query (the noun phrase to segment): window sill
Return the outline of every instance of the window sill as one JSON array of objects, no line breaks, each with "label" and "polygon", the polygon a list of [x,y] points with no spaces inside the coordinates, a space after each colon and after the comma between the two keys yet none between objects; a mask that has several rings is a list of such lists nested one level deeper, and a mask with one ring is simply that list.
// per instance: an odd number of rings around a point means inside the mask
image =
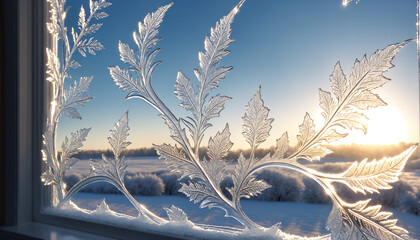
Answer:
[{"label": "window sill", "polygon": [[17,225],[4,227],[0,227],[0,239],[56,239],[79,240],[83,240],[87,239],[91,240],[108,239],[113,239],[107,237],[89,233],[79,231],[47,224],[31,222]]}]

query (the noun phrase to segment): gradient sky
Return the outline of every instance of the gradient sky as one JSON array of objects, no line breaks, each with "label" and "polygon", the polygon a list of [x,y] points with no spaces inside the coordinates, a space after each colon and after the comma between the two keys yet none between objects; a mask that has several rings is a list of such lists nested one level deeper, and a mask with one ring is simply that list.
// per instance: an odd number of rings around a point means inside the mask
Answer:
[{"label": "gradient sky", "polygon": [[[269,138],[261,147],[268,147],[275,144],[275,140],[287,130],[292,145],[296,144],[296,135],[306,111],[314,118],[319,120],[318,88],[330,91],[329,77],[336,62],[340,60],[345,74],[349,75],[355,59],[397,42],[416,37],[416,0],[363,0],[358,4],[352,3],[343,8],[340,0],[295,0],[291,1],[247,0],[235,19],[231,37],[236,40],[228,49],[232,52],[222,60],[222,65],[235,67],[214,92],[234,98],[227,103],[221,117],[212,121],[214,127],[208,131],[204,143],[228,122],[230,126],[234,148],[245,148],[246,143],[242,136],[242,119],[247,103],[261,84],[265,105],[271,109],[270,116],[275,119]],[[135,0],[114,0],[106,12],[111,16],[101,21],[105,24],[95,36],[106,48],[95,55],[84,58],[77,54],[76,58],[83,67],[70,72],[74,80],[82,76],[95,75],[88,94],[96,99],[78,109],[84,120],[61,118],[57,143],[61,144],[63,137],[83,127],[93,127],[83,149],[108,149],[107,139],[109,131],[125,111],[129,110],[131,148],[148,147],[153,143],[173,142],[169,137],[169,132],[155,110],[140,100],[125,100],[126,93],[116,87],[106,66],[126,67],[119,58],[118,47],[119,40],[135,48],[132,33],[137,27],[137,22],[143,19],[145,15],[170,2],[166,0],[140,1]],[[153,86],[160,97],[179,118],[188,114],[178,106],[179,101],[173,93],[176,76],[179,69],[195,82],[193,69],[198,67],[198,51],[202,49],[204,37],[221,17],[226,15],[239,0],[177,0],[168,11],[160,28],[160,36],[164,39],[157,44],[162,50],[155,59],[164,61],[156,70],[153,79]],[[417,68],[416,45],[412,43],[400,51],[393,62],[396,66],[385,75],[393,80],[377,91],[389,106],[370,113],[372,133],[383,133],[383,138],[396,143],[402,141],[417,142],[419,138],[419,92]],[[68,26],[76,26],[81,3],[88,8],[88,1],[69,0]],[[375,143],[372,137],[364,139],[361,133],[346,142]],[[399,123],[394,121],[386,116],[397,116]]]}]

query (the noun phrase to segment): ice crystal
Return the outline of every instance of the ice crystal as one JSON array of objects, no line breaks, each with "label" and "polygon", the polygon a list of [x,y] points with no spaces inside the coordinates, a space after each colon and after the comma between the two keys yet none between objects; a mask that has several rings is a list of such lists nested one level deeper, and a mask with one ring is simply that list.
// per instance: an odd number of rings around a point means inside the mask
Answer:
[{"label": "ice crystal", "polygon": [[188,218],[185,212],[181,209],[172,205],[171,208],[164,208],[167,213],[169,218],[171,221],[182,222],[189,222]]},{"label": "ice crystal", "polygon": [[[356,162],[346,171],[340,174],[332,175],[315,171],[300,164],[298,160],[318,161],[331,152],[325,145],[346,137],[351,130],[361,130],[366,133],[366,117],[362,111],[387,104],[372,91],[390,81],[382,74],[392,67],[391,61],[401,48],[408,44],[412,40],[390,45],[382,50],[378,50],[368,58],[364,56],[361,61],[356,60],[351,74],[347,79],[338,61],[330,78],[332,93],[319,88],[319,102],[324,120],[324,125],[317,131],[312,117],[306,112],[303,122],[299,127],[298,149],[285,158],[285,154],[289,149],[289,141],[287,131],[278,139],[274,154],[268,154],[261,159],[254,156],[256,148],[268,138],[273,120],[261,97],[261,86],[248,103],[243,120],[243,135],[251,147],[251,154],[247,157],[241,154],[232,173],[233,187],[227,189],[231,195],[231,200],[221,193],[220,183],[227,175],[224,170],[226,165],[224,158],[232,145],[228,126],[209,140],[207,156],[200,156],[198,151],[205,132],[211,126],[210,119],[220,116],[225,104],[230,98],[219,94],[211,97],[211,92],[225,77],[232,67],[220,67],[220,60],[229,53],[227,47],[234,41],[229,38],[231,31],[230,25],[244,1],[241,1],[232,11],[218,22],[204,42],[204,51],[199,52],[199,69],[194,70],[198,83],[197,91],[193,86],[193,82],[180,71],[177,75],[174,93],[180,101],[180,106],[189,112],[192,116],[177,118],[158,97],[151,86],[151,73],[159,62],[151,63],[158,49],[152,50],[148,41],[152,41],[154,46],[157,40],[140,34],[134,34],[134,40],[137,44],[139,53],[151,51],[152,58],[145,59],[144,55],[139,56],[127,45],[120,43],[119,47],[122,60],[133,68],[128,70],[110,66],[110,72],[116,84],[123,90],[129,92],[127,98],[137,96],[156,108],[170,129],[171,137],[179,144],[180,148],[168,144],[154,145],[159,155],[173,171],[181,173],[181,178],[187,177],[191,179],[188,183],[182,183],[181,191],[195,203],[200,203],[200,207],[217,207],[225,210],[227,216],[234,218],[248,228],[263,228],[247,217],[241,208],[240,199],[258,195],[271,186],[264,181],[257,179],[253,173],[266,167],[285,167],[299,171],[313,178],[329,193],[334,205],[328,224],[333,239],[375,238],[392,239],[396,237],[406,239],[406,230],[396,226],[396,221],[388,220],[390,213],[380,211],[380,206],[367,206],[369,200],[352,203],[347,203],[336,193],[332,183],[338,182],[346,185],[356,192],[376,192],[380,189],[389,189],[388,183],[397,181],[409,157],[417,146],[415,146],[398,156],[370,162]],[[145,18],[143,23],[139,22],[139,32],[157,31],[158,24],[148,24],[152,16],[159,16],[159,24],[168,5]],[[188,138],[181,123],[188,129],[192,138]],[[129,74],[129,70],[140,75],[134,78]]]},{"label": "ice crystal", "polygon": [[394,240],[401,239],[411,239],[408,235],[408,231],[396,225],[397,220],[388,218],[393,214],[389,212],[380,212],[381,206],[379,205],[366,207],[370,200],[369,198],[368,200],[360,201],[356,203],[340,206],[334,201],[332,212],[328,218],[327,229],[331,230],[331,239],[338,239],[390,239]]},{"label": "ice crystal", "polygon": [[109,177],[113,179],[117,182],[123,182],[124,177],[126,173],[127,163],[127,159],[123,156],[121,156],[121,152],[128,146],[132,143],[127,141],[128,133],[129,129],[128,124],[128,112],[126,112],[116,124],[110,132],[111,137],[108,137],[108,141],[114,154],[114,159],[110,159],[103,154],[102,156],[102,160],[92,160],[91,165],[92,175],[104,175]]},{"label": "ice crystal", "polygon": [[359,163],[360,162],[355,162],[343,173],[339,176],[343,179],[339,181],[347,185],[355,192],[360,192],[365,194],[365,191],[372,193],[374,192],[379,193],[378,189],[389,189],[393,188],[388,184],[398,181],[398,178],[407,162],[408,159],[417,147],[415,145],[399,155],[391,158],[384,158],[378,161],[374,160],[370,162],[365,159]]},{"label": "ice crystal", "polygon": [[79,152],[90,130],[85,128],[72,133],[70,139],[66,136],[62,146],[61,154],[58,153],[56,145],[56,137],[57,127],[61,114],[64,113],[69,118],[80,119],[82,118],[75,106],[83,106],[92,98],[85,94],[94,76],[86,77],[81,77],[79,81],[75,81],[67,90],[64,86],[65,81],[70,77],[69,72],[70,68],[76,69],[82,66],[72,58],[76,49],[81,55],[86,56],[85,51],[95,55],[95,52],[104,48],[94,37],[85,38],[86,34],[91,34],[99,30],[102,24],[92,23],[92,18],[100,19],[108,16],[104,13],[99,11],[107,7],[111,4],[104,0],[94,1],[90,0],[89,14],[86,19],[86,13],[83,5],[81,6],[78,23],[79,31],[71,29],[71,33],[73,40],[73,46],[71,46],[68,37],[67,28],[65,22],[68,10],[65,6],[66,0],[48,0],[51,8],[51,16],[50,21],[47,25],[47,29],[52,36],[54,42],[53,46],[57,46],[58,41],[62,41],[62,57],[58,58],[56,49],[46,48],[47,58],[47,76],[46,80],[52,84],[53,94],[45,131],[43,137],[43,144],[42,155],[47,167],[40,179],[47,185],[53,185],[53,191],[57,191],[57,196],[54,196],[53,204],[59,204],[66,196],[66,187],[63,181],[63,175],[79,160],[73,156]]},{"label": "ice crystal", "polygon": [[246,112],[243,118],[244,123],[243,126],[243,134],[247,141],[250,145],[253,152],[261,143],[262,143],[266,140],[272,127],[271,124],[274,119],[270,118],[269,120],[268,117],[269,109],[264,106],[264,102],[261,98],[261,86],[257,92],[246,107]]},{"label": "ice crystal", "polygon": [[[182,183],[181,191],[193,202],[209,208],[217,207],[225,211],[226,215],[240,222],[244,227],[243,232],[254,230],[270,233],[274,236],[284,236],[280,222],[267,229],[249,219],[241,207],[240,199],[255,196],[271,186],[253,174],[258,170],[271,167],[285,167],[305,174],[320,184],[332,199],[333,207],[326,226],[331,232],[330,239],[410,239],[408,231],[396,225],[397,221],[389,218],[393,213],[381,211],[381,205],[368,206],[370,199],[349,203],[343,200],[333,187],[333,183],[344,184],[356,193],[371,193],[391,188],[389,184],[397,181],[417,145],[396,156],[379,160],[354,162],[344,173],[334,174],[321,173],[302,164],[301,160],[318,161],[331,152],[325,144],[345,138],[352,130],[360,130],[366,133],[366,117],[362,111],[387,105],[374,91],[389,81],[383,74],[393,66],[391,62],[400,49],[413,40],[409,40],[391,45],[355,62],[350,76],[346,77],[338,61],[329,77],[332,93],[319,88],[319,104],[324,122],[321,128],[316,128],[314,121],[307,112],[299,129],[297,149],[290,154],[288,132],[277,139],[275,151],[261,158],[255,157],[255,150],[269,137],[273,121],[269,116],[269,110],[263,103],[261,86],[247,104],[243,118],[243,136],[252,149],[249,155],[240,154],[232,173],[226,171],[227,162],[226,157],[233,144],[230,139],[229,124],[209,139],[206,154],[202,155],[199,150],[206,130],[212,126],[211,120],[219,116],[230,97],[211,93],[227,75],[232,67],[219,66],[221,61],[229,52],[227,48],[234,41],[230,38],[232,22],[245,0],[241,0],[233,10],[218,21],[204,41],[204,50],[199,52],[199,69],[194,70],[198,87],[194,88],[193,82],[179,70],[175,83],[175,95],[180,101],[180,106],[189,112],[190,116],[176,117],[152,89],[152,74],[160,63],[154,60],[160,49],[155,47],[159,40],[159,27],[172,3],[158,9],[144,18],[132,35],[138,49],[134,50],[127,44],[119,42],[118,47],[121,59],[130,68],[109,67],[110,74],[117,86],[128,93],[126,99],[140,98],[156,109],[165,122],[176,145],[154,144],[156,151],[172,171],[180,173],[182,178],[189,178],[188,182]],[[91,161],[91,174],[67,191],[62,179],[67,170],[78,161],[74,156],[80,151],[90,129],[82,129],[65,138],[59,155],[57,151],[55,139],[57,124],[62,113],[71,118],[82,119],[75,106],[82,106],[92,98],[85,94],[93,77],[82,77],[67,89],[63,88],[65,79],[69,78],[68,68],[79,68],[80,64],[71,59],[76,49],[83,57],[88,53],[93,54],[104,47],[94,38],[85,39],[85,35],[94,33],[101,27],[100,23],[91,24],[92,19],[101,19],[109,15],[99,10],[111,5],[104,0],[90,2],[88,16],[82,5],[79,14],[78,27],[80,31],[71,30],[74,46],[70,48],[65,20],[67,12],[64,7],[65,0],[50,0],[52,11],[51,22],[47,24],[47,28],[56,41],[63,40],[63,55],[60,60],[54,50],[47,49],[47,80],[53,84],[54,94],[43,142],[43,158],[48,167],[41,177],[45,185],[53,185],[57,193],[56,204],[63,210],[70,205],[78,209],[71,201],[72,196],[86,186],[96,182],[107,182],[115,186],[131,203],[138,211],[139,215],[136,219],[152,224],[187,224],[194,228],[199,226],[192,223],[184,211],[174,206],[165,209],[169,220],[157,216],[140,203],[128,192],[123,181],[129,161],[122,154],[129,144],[128,111],[121,117],[110,132],[108,141],[114,154],[113,158],[103,155],[102,160]],[[97,209],[85,213],[118,216],[108,206],[104,199]],[[233,186],[227,189],[231,197],[224,196],[220,183],[229,176],[233,179]],[[204,230],[217,229],[228,230],[224,227],[206,226]],[[190,132],[188,138],[185,128]],[[343,5],[351,1],[344,0]]]}]

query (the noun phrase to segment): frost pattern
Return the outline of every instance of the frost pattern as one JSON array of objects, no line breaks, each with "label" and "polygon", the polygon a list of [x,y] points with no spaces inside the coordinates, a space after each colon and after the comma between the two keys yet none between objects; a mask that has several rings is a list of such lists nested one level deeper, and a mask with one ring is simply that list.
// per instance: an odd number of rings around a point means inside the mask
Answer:
[{"label": "frost pattern", "polygon": [[186,223],[190,223],[190,221],[189,221],[186,213],[181,209],[172,205],[171,208],[164,208],[167,213],[168,217],[169,217],[170,221],[177,222],[183,223],[182,222]]},{"label": "frost pattern", "polygon": [[[391,188],[390,183],[397,181],[417,144],[397,156],[379,160],[355,162],[341,174],[326,174],[302,165],[299,160],[318,161],[331,152],[325,145],[345,137],[353,130],[360,130],[366,133],[366,117],[362,111],[387,104],[372,91],[390,81],[382,75],[393,66],[391,62],[400,49],[413,40],[409,40],[390,45],[355,63],[350,76],[346,77],[338,61],[330,77],[332,92],[319,89],[319,103],[325,123],[317,131],[313,120],[307,112],[299,129],[297,150],[289,155],[285,155],[289,148],[289,138],[287,132],[277,139],[276,149],[262,158],[255,157],[255,151],[269,136],[274,119],[269,118],[269,109],[263,104],[261,86],[246,106],[243,118],[243,135],[251,148],[250,156],[240,154],[233,173],[225,172],[227,162],[225,158],[233,144],[230,140],[229,125],[209,139],[206,156],[200,156],[199,149],[206,130],[212,126],[210,122],[214,117],[219,117],[225,103],[232,98],[220,94],[212,95],[212,90],[216,89],[232,68],[220,66],[220,61],[229,53],[227,49],[233,41],[230,37],[232,22],[245,0],[241,0],[235,8],[218,22],[204,41],[204,51],[199,52],[199,69],[194,70],[198,85],[197,89],[191,80],[180,71],[177,75],[174,93],[180,101],[180,106],[189,112],[192,116],[177,118],[152,89],[152,74],[161,62],[153,60],[161,49],[155,47],[159,40],[158,29],[172,3],[162,7],[145,17],[133,34],[137,49],[133,50],[128,44],[119,43],[120,59],[131,68],[109,67],[110,74],[117,86],[128,93],[127,99],[140,98],[156,109],[168,127],[177,145],[162,144],[154,146],[159,155],[174,172],[182,173],[180,179],[189,178],[188,183],[182,183],[181,191],[195,203],[199,203],[201,208],[219,208],[225,211],[227,217],[232,217],[245,227],[241,230],[228,229],[232,232],[237,231],[263,230],[278,235],[280,222],[267,229],[249,219],[241,207],[240,200],[257,195],[271,186],[263,180],[256,179],[254,172],[271,167],[285,167],[305,174],[321,185],[333,201],[333,207],[326,226],[331,232],[330,239],[410,239],[408,231],[396,225],[397,220],[390,218],[393,213],[381,211],[381,205],[368,206],[370,199],[349,203],[343,200],[336,192],[332,183],[344,184],[356,193],[376,192]],[[82,106],[92,98],[85,94],[93,77],[82,78],[67,89],[63,88],[64,80],[69,77],[67,70],[81,65],[70,59],[75,50],[85,56],[103,48],[101,44],[92,38],[82,39],[84,35],[96,32],[102,24],[90,24],[91,18],[102,19],[108,14],[98,11],[110,5],[107,1],[90,2],[90,13],[88,18],[82,5],[79,15],[79,34],[72,29],[74,45],[70,50],[65,23],[64,0],[51,0],[52,16],[48,29],[53,36],[63,41],[63,56],[61,61],[53,50],[47,48],[47,78],[54,86],[54,97],[44,136],[43,158],[47,163],[47,170],[40,176],[45,185],[53,185],[57,192],[56,205],[63,209],[70,207],[78,209],[71,201],[72,196],[84,187],[95,182],[107,182],[113,185],[127,197],[139,213],[138,219],[154,224],[187,224],[193,227],[200,227],[190,221],[183,210],[174,206],[165,209],[170,220],[159,217],[135,200],[125,187],[124,178],[128,162],[122,153],[129,143],[128,111],[121,117],[110,132],[109,143],[114,154],[113,159],[102,155],[102,160],[91,162],[91,175],[75,184],[67,193],[62,178],[65,173],[77,160],[73,155],[79,152],[90,129],[82,129],[65,138],[60,155],[56,151],[55,134],[59,117],[64,111],[68,117],[82,119],[74,106]],[[86,213],[118,216],[103,200],[96,210]],[[233,179],[233,187],[229,188],[230,199],[222,193],[221,183],[229,174]],[[206,230],[227,228],[212,226],[204,226]],[[344,0],[344,5],[352,0]],[[185,128],[190,132],[188,138]]]},{"label": "frost pattern", "polygon": [[[390,81],[382,74],[392,67],[391,61],[400,49],[413,40],[409,40],[389,46],[355,62],[351,75],[347,78],[342,71],[339,61],[329,79],[333,93],[319,89],[319,100],[325,124],[317,131],[314,121],[307,112],[299,128],[298,149],[286,158],[285,154],[289,147],[288,133],[284,133],[277,141],[275,152],[260,159],[254,156],[255,150],[268,138],[272,125],[273,119],[269,117],[269,109],[265,107],[261,95],[261,86],[248,103],[243,120],[243,134],[251,149],[251,153],[248,157],[241,154],[232,173],[233,187],[228,189],[232,198],[227,198],[221,191],[220,183],[228,175],[224,170],[227,161],[223,159],[232,146],[228,125],[209,140],[207,156],[199,156],[199,150],[205,131],[211,126],[210,119],[220,116],[225,104],[230,98],[219,94],[212,96],[210,92],[218,86],[232,68],[219,66],[222,58],[228,54],[227,47],[234,41],[230,39],[231,30],[230,25],[244,1],[241,1],[231,12],[220,20],[204,40],[204,51],[199,52],[199,69],[193,70],[199,87],[194,88],[194,83],[181,71],[177,74],[174,93],[180,101],[180,106],[189,112],[190,116],[177,118],[160,99],[154,91],[151,84],[151,73],[159,62],[152,62],[158,49],[152,50],[149,46],[154,46],[159,39],[154,34],[152,38],[142,32],[156,32],[163,16],[170,5],[165,6],[146,16],[143,23],[139,22],[139,30],[133,34],[138,48],[135,52],[128,45],[119,43],[121,59],[132,68],[122,69],[118,66],[108,68],[117,86],[128,93],[127,98],[137,97],[144,100],[155,108],[168,126],[172,137],[180,147],[167,144],[154,145],[160,156],[174,172],[181,173],[181,178],[189,177],[190,181],[182,184],[181,191],[202,208],[221,208],[226,212],[226,216],[234,218],[249,229],[262,227],[248,218],[241,208],[240,199],[257,195],[271,186],[264,181],[256,179],[254,172],[269,167],[286,167],[303,173],[314,179],[329,193],[334,205],[328,224],[332,239],[378,238],[385,239],[408,239],[408,232],[396,225],[396,221],[388,219],[390,214],[386,212],[380,212],[380,206],[368,206],[369,200],[353,203],[348,203],[341,199],[332,186],[333,181],[344,184],[356,192],[371,192],[389,188],[388,183],[397,181],[409,157],[418,146],[414,146],[398,156],[380,160],[356,162],[345,172],[335,175],[318,172],[301,164],[298,160],[318,161],[331,152],[325,145],[347,136],[351,130],[361,130],[366,133],[366,117],[362,111],[387,104],[372,91]],[[148,22],[158,16],[157,25]],[[149,57],[137,53],[150,52]],[[189,130],[190,138],[186,135],[185,128]],[[167,210],[168,214],[173,214],[174,209]]]},{"label": "frost pattern", "polygon": [[[46,48],[47,58],[47,76],[46,80],[52,84],[53,94],[45,131],[43,137],[42,159],[46,164],[46,168],[41,177],[42,182],[46,185],[52,185],[53,197],[53,204],[56,205],[63,201],[67,193],[63,178],[64,174],[79,160],[73,156],[79,152],[91,128],[81,129],[71,134],[70,138],[66,137],[61,148],[61,153],[58,152],[56,146],[56,139],[57,127],[60,117],[64,112],[67,118],[82,119],[75,106],[83,106],[93,98],[86,94],[93,76],[87,77],[81,77],[79,81],[75,81],[66,89],[64,86],[65,81],[70,77],[69,70],[81,67],[79,63],[72,59],[76,49],[81,55],[86,57],[86,51],[95,56],[95,52],[104,48],[97,40],[91,37],[87,40],[86,35],[95,33],[103,25],[100,23],[92,23],[94,18],[98,20],[108,16],[102,10],[112,4],[104,0],[94,1],[90,0],[88,17],[82,4],[79,14],[78,26],[79,30],[71,29],[71,34],[73,45],[71,46],[65,22],[68,10],[65,6],[66,0],[48,0],[51,8],[51,15],[50,22],[47,23],[47,28],[53,39],[53,48]],[[57,55],[57,51],[56,47],[58,42],[62,43],[62,53],[60,59]]]},{"label": "frost pattern", "polygon": [[[76,184],[69,191],[63,181],[64,174],[79,160],[73,156],[79,152],[91,128],[81,129],[71,134],[70,138],[66,137],[62,145],[60,154],[56,149],[56,132],[60,116],[64,112],[68,118],[82,119],[75,106],[83,106],[92,98],[85,94],[93,77],[81,77],[79,81],[75,81],[68,89],[64,88],[64,83],[67,78],[71,78],[68,72],[70,68],[78,68],[82,66],[71,58],[76,50],[85,58],[87,52],[95,56],[95,52],[104,48],[93,36],[88,39],[84,36],[94,33],[100,29],[102,23],[92,23],[93,19],[100,20],[109,15],[101,11],[112,4],[103,0],[95,1],[89,0],[89,11],[88,16],[82,4],[79,14],[78,25],[79,31],[71,29],[71,34],[74,46],[70,46],[67,30],[65,23],[68,8],[65,7],[66,0],[48,0],[51,7],[51,18],[47,26],[48,30],[54,39],[53,46],[57,46],[58,42],[62,42],[62,58],[57,57],[57,49],[47,48],[47,79],[53,86],[53,98],[51,104],[50,112],[43,137],[43,147],[42,151],[43,159],[46,163],[46,170],[41,176],[41,181],[46,185],[52,185],[53,206],[63,208],[79,190],[88,185],[97,182],[107,182],[113,185],[126,196],[138,211],[141,218],[152,223],[163,223],[167,221],[150,212],[147,208],[135,200],[125,187],[124,181],[127,165],[127,159],[122,155],[122,151],[131,143],[126,140],[129,134],[128,119],[128,111],[124,114],[111,131],[108,140],[115,157],[111,159],[103,155],[101,161],[91,161],[91,175]],[[104,200],[96,212],[106,213],[110,211]]]},{"label": "frost pattern", "polygon": [[117,122],[112,130],[110,130],[110,137],[108,137],[108,141],[114,154],[114,158],[109,158],[102,154],[102,160],[91,160],[91,172],[89,176],[76,184],[71,188],[65,198],[60,202],[59,206],[61,207],[69,201],[79,191],[83,188],[95,182],[108,182],[114,186],[127,197],[130,202],[139,212],[139,217],[141,217],[145,220],[158,224],[168,222],[164,219],[163,219],[149,211],[145,206],[134,199],[127,189],[124,183],[124,178],[128,164],[128,159],[121,155],[121,154],[124,149],[131,144],[127,139],[129,135],[128,118],[128,112],[126,112]]}]

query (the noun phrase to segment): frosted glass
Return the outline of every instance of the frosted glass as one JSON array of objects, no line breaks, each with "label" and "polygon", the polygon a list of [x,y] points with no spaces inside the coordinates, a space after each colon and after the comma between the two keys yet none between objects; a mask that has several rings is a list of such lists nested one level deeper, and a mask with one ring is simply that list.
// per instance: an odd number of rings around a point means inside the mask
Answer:
[{"label": "frosted glass", "polygon": [[[278,136],[274,149],[261,157],[257,152],[270,135],[274,119],[270,117],[270,111],[263,100],[264,86],[259,87],[246,106],[242,121],[242,136],[251,151],[242,153],[231,162],[227,157],[233,145],[229,123],[207,138],[208,131],[232,98],[215,91],[233,68],[221,66],[220,62],[229,54],[229,47],[233,42],[231,24],[246,0],[241,0],[229,13],[218,21],[204,41],[204,49],[198,53],[198,68],[194,70],[194,80],[179,70],[176,77],[174,93],[186,115],[181,116],[170,108],[152,86],[152,76],[161,62],[154,59],[159,52],[159,28],[172,3],[161,7],[145,16],[131,36],[135,44],[119,42],[118,48],[123,67],[115,66],[108,67],[109,73],[117,87],[126,93],[126,99],[142,100],[155,109],[166,125],[173,142],[153,145],[157,153],[171,171],[179,174],[181,183],[180,191],[201,208],[221,208],[227,217],[237,221],[241,227],[220,226],[194,223],[179,206],[164,207],[167,217],[156,214],[129,192],[126,182],[127,168],[131,161],[123,155],[130,143],[128,139],[130,130],[128,111],[116,122],[107,139],[112,152],[112,157],[102,154],[102,158],[90,160],[90,173],[68,189],[63,179],[67,173],[79,160],[77,156],[87,138],[91,128],[83,128],[64,138],[61,149],[57,150],[57,129],[60,118],[64,113],[67,118],[82,119],[76,106],[83,106],[92,99],[86,93],[94,76],[83,77],[68,86],[64,83],[70,80],[69,70],[82,67],[72,56],[78,51],[83,57],[105,48],[93,36],[102,26],[101,20],[109,15],[102,10],[112,5],[104,0],[90,1],[88,10],[81,6],[77,24],[78,28],[69,30],[65,22],[68,9],[65,0],[49,0],[51,7],[51,18],[46,27],[54,39],[53,47],[47,48],[47,80],[53,87],[53,94],[45,131],[42,152],[46,170],[41,177],[42,182],[52,190],[51,206],[46,210],[52,213],[96,220],[107,224],[116,223],[151,232],[174,233],[179,237],[250,238],[308,239],[284,233],[280,222],[268,228],[252,220],[243,209],[241,199],[255,197],[272,187],[266,180],[257,178],[256,172],[268,168],[284,168],[298,172],[314,180],[329,197],[334,205],[325,225],[331,234],[312,239],[410,239],[408,230],[398,225],[391,212],[383,211],[381,205],[372,203],[366,195],[393,188],[390,184],[398,181],[410,157],[417,148],[417,144],[413,144],[400,154],[375,160],[365,159],[353,162],[342,173],[330,173],[318,170],[302,162],[317,162],[333,152],[330,144],[345,138],[354,131],[367,132],[369,119],[365,114],[366,110],[388,105],[376,91],[391,80],[383,74],[393,67],[392,61],[401,49],[415,41],[410,39],[395,43],[355,61],[350,75],[345,75],[340,63],[336,63],[329,78],[331,91],[319,89],[319,104],[322,120],[319,125],[307,112],[298,128],[297,143],[295,147],[290,145],[289,134],[285,132]],[[92,184],[104,181],[114,186],[136,209],[134,216],[123,211],[119,212],[111,210],[105,199],[93,210],[84,209],[72,201],[75,194]],[[336,189],[336,184],[341,184],[360,196],[360,200],[354,201],[345,200]],[[226,187],[221,183],[229,178],[233,181],[230,187]],[[352,1],[344,0],[342,5],[347,5]],[[209,139],[205,145],[203,139]]]}]

